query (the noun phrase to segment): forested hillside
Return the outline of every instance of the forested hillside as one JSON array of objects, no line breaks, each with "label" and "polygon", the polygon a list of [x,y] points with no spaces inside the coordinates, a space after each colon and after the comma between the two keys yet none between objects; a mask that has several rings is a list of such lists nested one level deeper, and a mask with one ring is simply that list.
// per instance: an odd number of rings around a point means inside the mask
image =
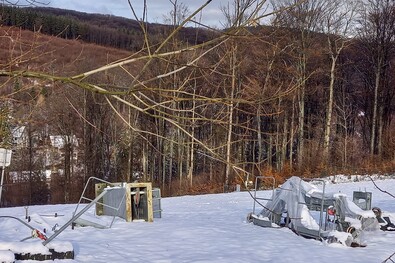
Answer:
[{"label": "forested hillside", "polygon": [[[38,32],[67,39],[79,39],[85,42],[92,43],[105,46],[134,51],[138,51],[143,45],[144,40],[143,33],[137,21],[111,15],[89,14],[75,11],[44,7],[24,7],[10,6],[2,5],[0,11],[0,23],[5,26],[15,26],[19,28]],[[198,35],[195,28],[183,28],[178,36],[184,42],[200,43],[213,36],[209,31],[200,29]],[[164,35],[169,34],[172,28],[170,25],[156,24],[149,23],[146,25],[154,45],[160,41]]]},{"label": "forested hillside", "polygon": [[[99,15],[92,21],[71,12],[69,18],[58,14],[57,19],[65,22],[60,27],[69,28],[74,22],[110,30],[121,30],[127,26],[135,37],[130,43],[140,43],[132,48],[112,48],[86,43],[82,37],[59,38],[57,33],[43,34],[44,29],[29,31],[21,24],[10,27],[4,22],[0,29],[1,42],[0,59],[0,116],[1,146],[14,149],[13,163],[8,169],[4,205],[18,204],[76,202],[86,181],[91,175],[110,181],[151,181],[165,196],[192,193],[220,192],[231,190],[238,184],[246,185],[258,175],[273,175],[280,184],[288,176],[318,177],[336,173],[393,173],[395,168],[394,85],[395,11],[395,1],[374,0],[375,4],[363,6],[365,11],[359,14],[356,7],[339,0],[302,1],[290,9],[285,8],[287,1],[277,1],[273,8],[279,11],[269,26],[260,26],[255,22],[260,10],[258,4],[255,15],[242,15],[247,10],[243,4],[261,2],[256,0],[237,0],[236,15],[228,15],[229,27],[221,32],[188,28],[188,37],[183,36],[182,21],[174,17],[173,24],[158,34],[160,26],[147,29],[145,36],[134,21]],[[17,145],[12,140],[12,129],[25,126],[25,141]],[[56,148],[50,143],[54,135],[62,137],[63,146]],[[34,28],[42,13],[27,9],[32,15]],[[45,175],[51,171],[49,188]],[[101,31],[102,40],[110,36]],[[112,27],[99,26],[104,22]],[[204,31],[207,37],[199,38]]]}]

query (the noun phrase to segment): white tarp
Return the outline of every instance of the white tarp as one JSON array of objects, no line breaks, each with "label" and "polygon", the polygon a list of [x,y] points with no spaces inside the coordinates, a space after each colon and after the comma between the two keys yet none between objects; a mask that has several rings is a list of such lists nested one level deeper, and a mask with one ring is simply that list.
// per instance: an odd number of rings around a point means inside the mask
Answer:
[{"label": "white tarp", "polygon": [[267,209],[263,209],[260,214],[262,216],[271,218],[272,214],[280,215],[286,213],[289,218],[291,218],[291,228],[295,228],[299,226],[303,226],[309,229],[318,230],[319,227],[316,221],[314,220],[305,204],[305,197],[306,193],[311,193],[319,191],[316,187],[302,180],[298,177],[293,176],[289,179],[279,188],[277,188],[271,201],[266,204]]},{"label": "white tarp", "polygon": [[[293,229],[305,228],[311,230],[319,230],[319,225],[311,214],[309,209],[306,204],[306,198],[316,198],[320,199],[333,200],[333,203],[343,217],[342,219],[349,218],[358,219],[358,223],[361,218],[375,218],[373,211],[364,211],[352,202],[348,200],[346,196],[342,194],[324,194],[322,190],[311,184],[295,176],[287,180],[281,187],[277,188],[273,195],[272,200],[267,203],[265,208],[260,212],[259,217],[275,218],[276,224],[279,220],[279,216],[286,213],[286,216],[290,218],[290,223],[289,227]],[[365,227],[361,224],[359,228],[363,229]]]}]

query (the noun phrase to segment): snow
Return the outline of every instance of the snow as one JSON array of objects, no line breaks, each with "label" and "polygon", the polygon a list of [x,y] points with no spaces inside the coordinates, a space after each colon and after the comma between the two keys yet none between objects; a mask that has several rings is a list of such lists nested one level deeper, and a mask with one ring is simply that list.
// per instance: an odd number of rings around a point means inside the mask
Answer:
[{"label": "snow", "polygon": [[0,250],[0,258],[1,262],[14,262],[15,258],[14,255],[11,251],[6,251]]},{"label": "snow", "polygon": [[305,227],[309,229],[315,230],[319,230],[319,226],[312,216],[311,216],[309,211],[306,205],[303,205],[301,209],[301,224]]},{"label": "snow", "polygon": [[[353,263],[382,262],[395,252],[395,232],[371,231],[362,233],[361,239],[367,246],[363,248],[352,248],[336,243],[330,244],[300,237],[287,228],[263,228],[247,222],[246,217],[252,211],[253,201],[248,192],[233,192],[233,193],[161,198],[162,218],[155,218],[153,223],[143,222],[127,222],[117,217],[110,229],[98,229],[91,226],[68,228],[48,244],[47,248],[54,247],[65,250],[70,249],[70,244],[74,248],[75,260],[58,260],[54,262],[92,262],[96,263],[113,262],[150,262],[154,263],[203,262],[290,262],[294,263],[303,262],[344,262]],[[0,262],[12,262],[11,255],[3,247],[7,245],[17,250],[28,250],[33,254],[42,249],[40,239],[28,239],[22,242],[21,240],[31,235],[31,230],[17,221],[7,218],[0,218]],[[30,224],[41,231],[45,228],[49,237],[52,233],[52,229],[57,225],[57,229],[70,219],[77,205],[47,205],[45,206],[30,206],[28,211],[31,218]],[[325,186],[328,191],[344,194],[351,198],[353,192],[363,189],[372,193],[372,207],[376,206],[381,208],[384,216],[389,216],[395,223],[395,202],[394,198],[378,190],[371,181],[342,183],[330,183]],[[13,208],[0,208],[0,216],[14,216],[25,220],[25,207],[15,207]],[[375,181],[378,187],[393,194],[395,193],[395,179]],[[272,191],[259,191],[259,196],[271,197]],[[112,217],[102,216],[100,220],[111,222]],[[95,217],[93,208],[86,213],[90,217]],[[339,234],[339,238],[347,239],[347,234]],[[35,261],[19,261],[23,262],[37,262]]]},{"label": "snow", "polygon": [[24,253],[39,254],[37,253],[44,254],[50,254],[49,250],[50,249],[44,246],[38,241],[40,240],[35,240],[32,242],[23,242],[23,246],[20,242],[0,242],[0,250],[10,250],[17,253]]}]

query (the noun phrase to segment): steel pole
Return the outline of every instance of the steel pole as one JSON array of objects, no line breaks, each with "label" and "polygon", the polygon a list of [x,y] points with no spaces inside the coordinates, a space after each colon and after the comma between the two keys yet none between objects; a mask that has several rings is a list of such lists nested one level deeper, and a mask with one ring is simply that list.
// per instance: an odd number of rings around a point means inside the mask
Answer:
[{"label": "steel pole", "polygon": [[0,207],[1,205],[2,191],[4,179],[5,164],[6,164],[7,151],[5,149],[4,154],[2,169],[2,172],[0,186]]}]

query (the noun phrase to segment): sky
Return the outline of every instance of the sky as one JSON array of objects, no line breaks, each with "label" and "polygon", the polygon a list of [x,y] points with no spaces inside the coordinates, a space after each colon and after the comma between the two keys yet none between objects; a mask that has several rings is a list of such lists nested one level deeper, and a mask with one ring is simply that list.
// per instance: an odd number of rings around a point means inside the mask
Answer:
[{"label": "sky", "polygon": [[[127,222],[117,217],[110,229],[99,229],[92,226],[69,228],[62,232],[50,243],[57,251],[74,249],[76,259],[57,261],[67,263],[147,262],[154,263],[225,263],[265,262],[288,263],[331,263],[335,262],[362,263],[382,262],[395,252],[395,232],[386,232],[379,230],[364,232],[361,239],[367,247],[352,248],[336,243],[330,244],[311,239],[306,239],[297,235],[288,228],[262,228],[246,221],[247,214],[252,212],[253,201],[247,191],[229,193],[161,198],[162,218],[154,218],[154,222]],[[30,236],[30,229],[15,220],[1,216],[13,216],[25,221],[25,207],[0,208],[0,261],[13,262],[12,255],[6,248],[33,253],[45,249],[38,238],[19,241]],[[353,191],[365,191],[372,192],[372,207],[377,206],[382,209],[384,215],[395,219],[395,205],[394,198],[382,192],[369,180],[353,182],[364,179],[361,177],[340,175],[329,179],[325,192],[342,193],[351,198]],[[51,228],[62,226],[69,219],[76,208],[76,204],[62,205],[28,206],[28,214],[31,218],[30,225],[42,231],[46,227],[48,236],[52,235]],[[379,188],[390,193],[395,194],[395,179],[375,180]],[[107,216],[96,217],[92,209],[82,216],[108,225],[112,218]],[[256,196],[270,198],[271,191],[259,191]]]},{"label": "sky", "polygon": [[[74,10],[89,13],[109,14],[129,18],[134,18],[129,5],[128,0],[37,0],[35,1],[45,3],[50,7]],[[221,27],[221,22],[224,18],[221,10],[221,6],[227,5],[229,0],[212,0],[212,1],[201,14],[201,21],[210,26]],[[148,14],[149,22],[164,23],[164,18],[170,11],[172,7],[169,0],[147,0]],[[206,2],[206,0],[178,0],[178,3],[182,3],[187,6],[190,12],[193,12]],[[131,0],[131,2],[134,7],[139,18],[142,18],[143,0]],[[22,4],[24,0],[19,0],[18,4]],[[8,0],[11,1],[17,2],[17,0]],[[196,19],[200,19],[200,14]]]}]

